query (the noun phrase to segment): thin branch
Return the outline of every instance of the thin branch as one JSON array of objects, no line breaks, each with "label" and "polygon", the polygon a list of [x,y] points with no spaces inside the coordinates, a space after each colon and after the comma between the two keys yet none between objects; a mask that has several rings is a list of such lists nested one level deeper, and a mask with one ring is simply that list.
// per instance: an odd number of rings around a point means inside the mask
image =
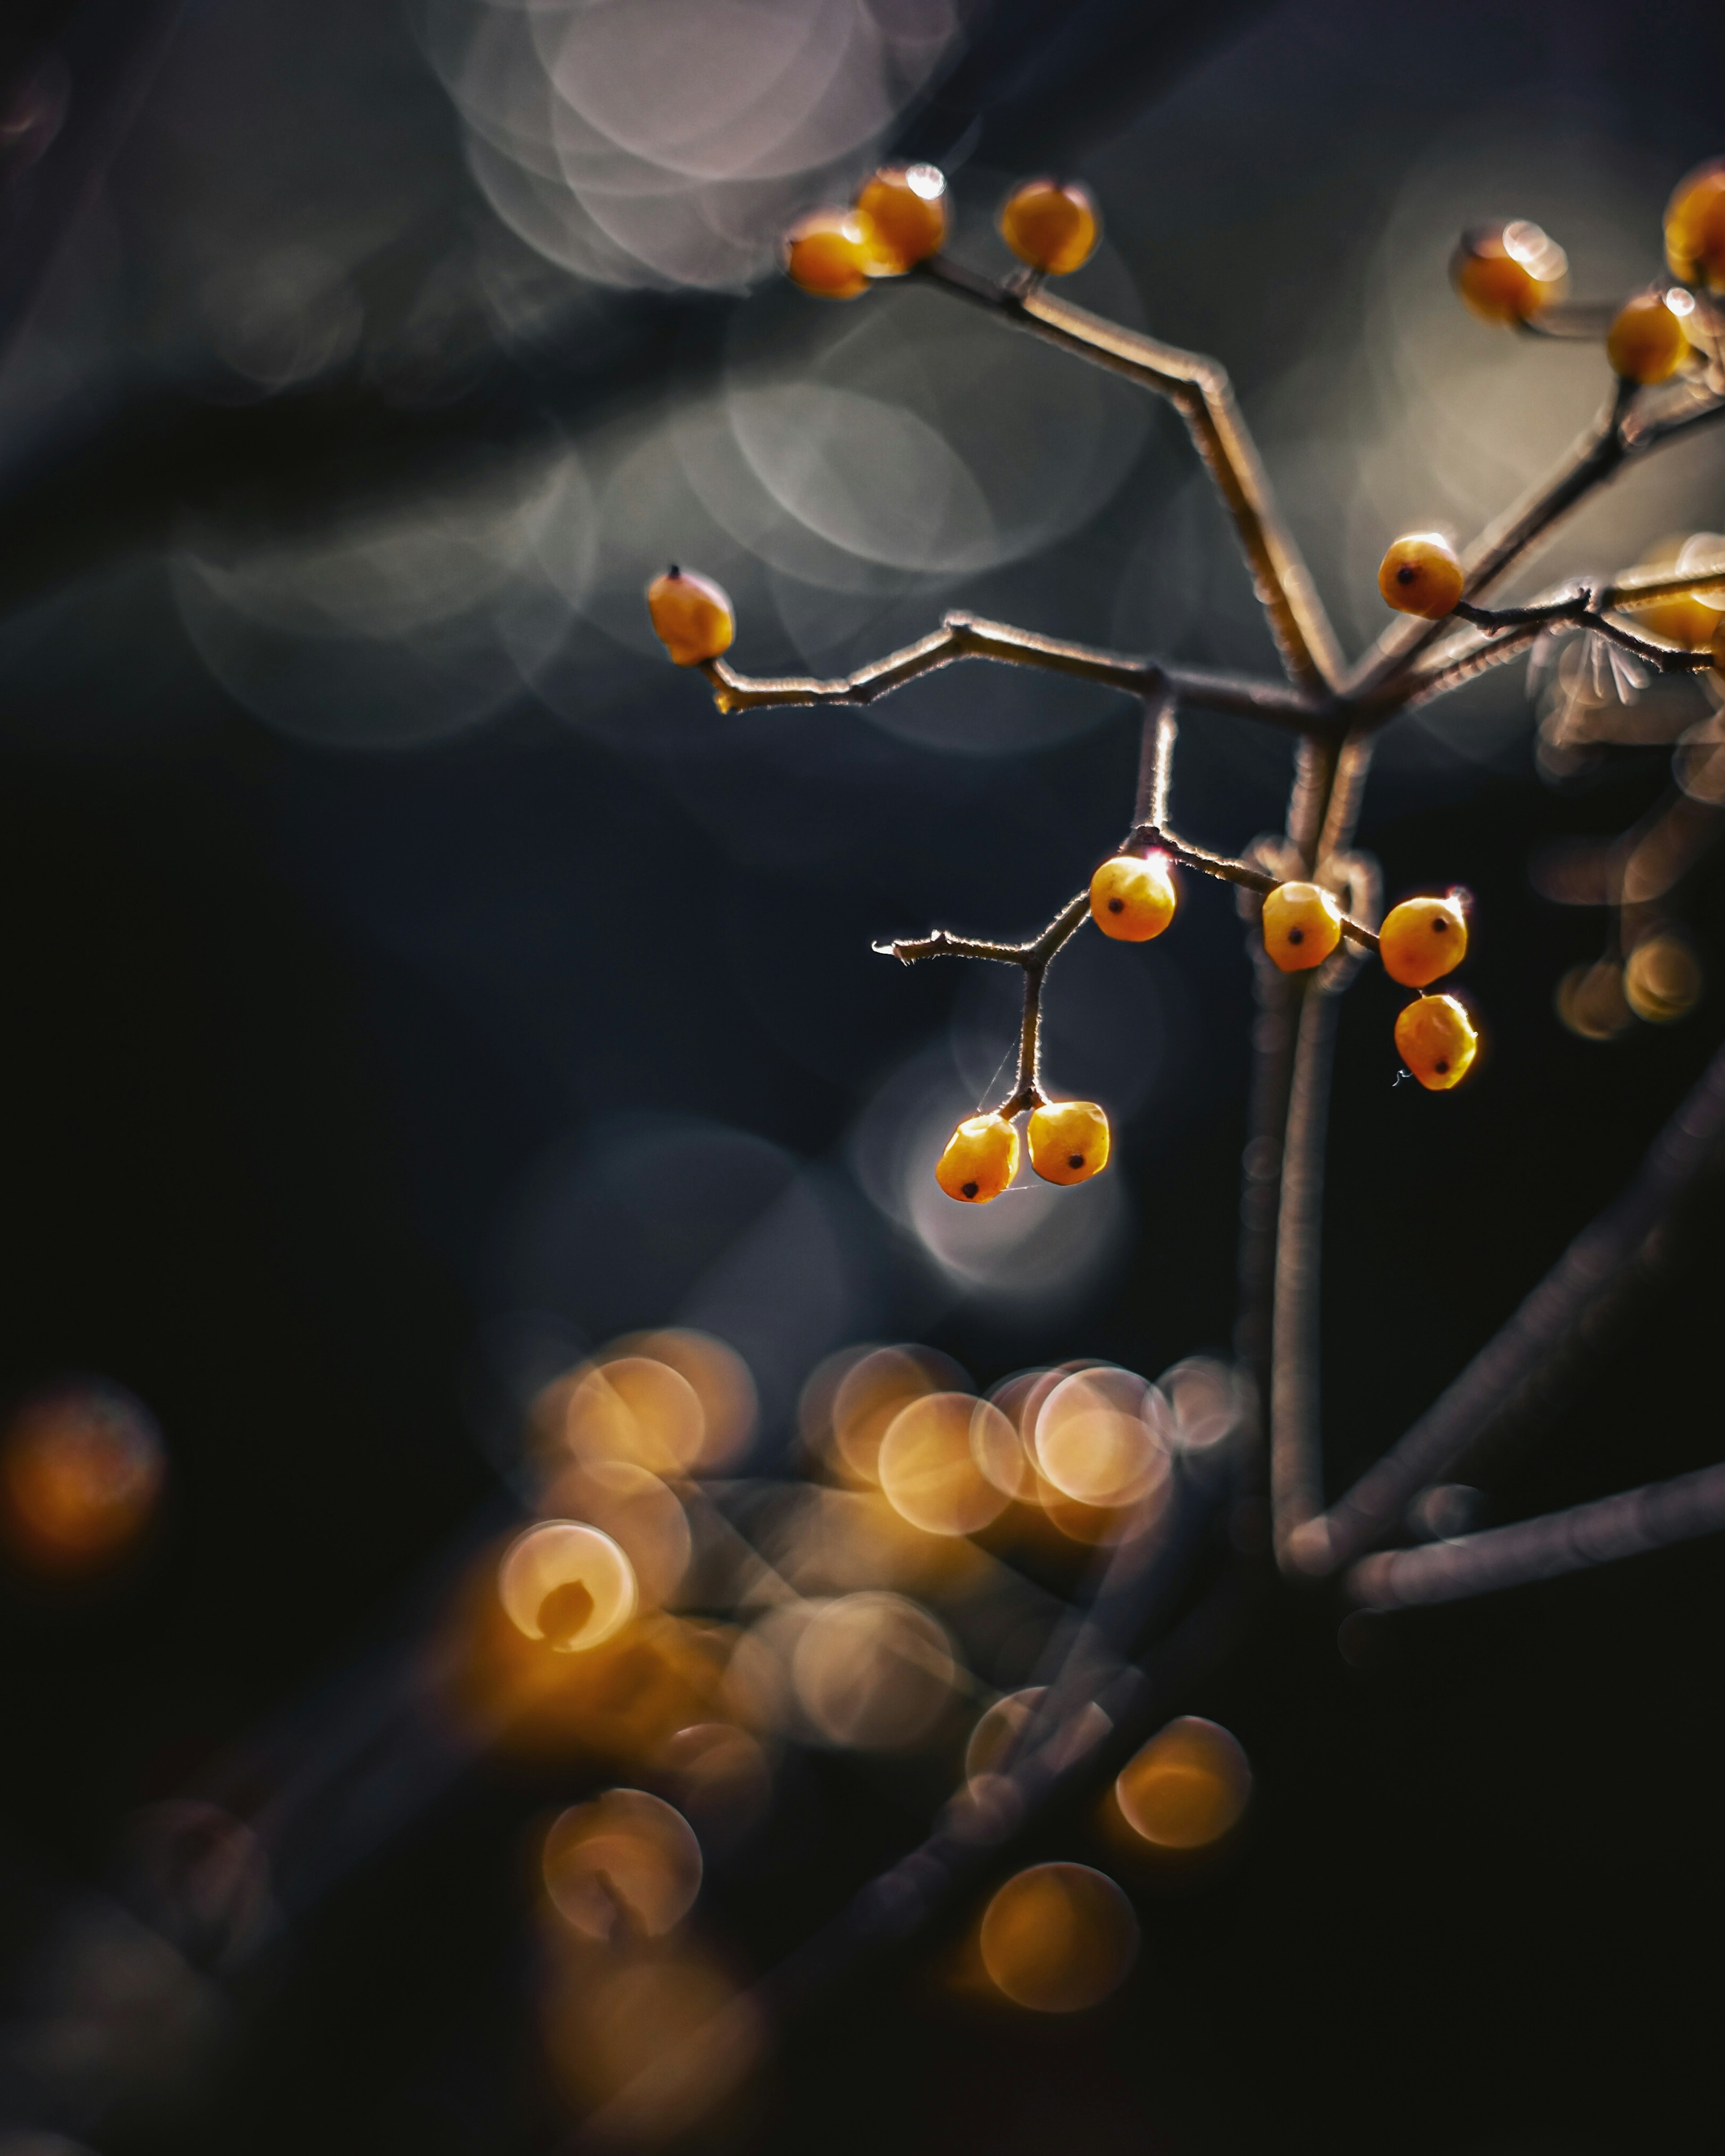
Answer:
[{"label": "thin branch", "polygon": [[1573,1241],[1561,1260],[1440,1397],[1327,1513],[1308,1522],[1291,1538],[1290,1557],[1302,1572],[1319,1576],[1332,1573],[1396,1532],[1409,1504],[1420,1490],[1444,1479],[1497,1418],[1512,1395],[1567,1346],[1579,1327],[1698,1177],[1708,1168],[1725,1134],[1725,1048],[1722,1048],[1653,1144],[1636,1179]]},{"label": "thin branch", "polygon": [[1224,372],[1214,361],[1110,323],[1035,286],[997,283],[939,255],[921,264],[918,275],[942,288],[998,313],[1018,326],[1164,396],[1178,408],[1233,521],[1260,602],[1292,680],[1314,693],[1334,688],[1343,665],[1332,630],[1294,539],[1281,515]]},{"label": "thin branch", "polygon": [[1173,751],[1178,735],[1178,706],[1174,696],[1166,690],[1153,702],[1147,704],[1142,735],[1139,777],[1134,812],[1134,824],[1156,828],[1167,820]]},{"label": "thin branch", "polygon": [[[1620,429],[1627,403],[1621,384],[1611,403],[1568,449],[1552,471],[1481,532],[1463,554],[1466,598],[1472,598],[1490,588],[1558,522],[1617,468],[1628,454]],[[1404,618],[1391,624],[1351,670],[1342,685],[1343,696],[1360,696],[1388,685],[1442,633],[1442,624],[1413,622]]]},{"label": "thin branch", "polygon": [[1156,660],[1110,653],[953,612],[930,635],[841,677],[753,678],[738,675],[721,659],[705,662],[701,670],[713,685],[717,708],[727,713],[759,706],[823,705],[865,706],[924,674],[965,658],[987,659],[1062,673],[1147,697],[1167,690],[1188,704],[1305,730],[1324,730],[1337,723],[1327,704],[1278,683],[1209,670],[1166,667]]},{"label": "thin branch", "polygon": [[1660,671],[1671,673],[1709,671],[1712,663],[1710,653],[1647,640],[1612,620],[1595,606],[1593,592],[1583,586],[1558,600],[1517,608],[1487,610],[1464,601],[1455,608],[1455,615],[1491,634],[1529,629],[1538,631],[1559,626],[1571,626],[1601,636]]},{"label": "thin branch", "polygon": [[[1266,896],[1289,879],[1265,870],[1246,861],[1210,853],[1151,823],[1136,824],[1122,843],[1122,851],[1147,846],[1161,850],[1176,864]],[[1342,935],[1366,951],[1377,952],[1380,940],[1373,929],[1345,915],[1341,921]]]},{"label": "thin branch", "polygon": [[1370,1609],[1384,1610],[1459,1599],[1592,1568],[1725,1530],[1725,1464],[1529,1520],[1437,1543],[1370,1557],[1352,1568],[1344,1585],[1353,1598]]}]

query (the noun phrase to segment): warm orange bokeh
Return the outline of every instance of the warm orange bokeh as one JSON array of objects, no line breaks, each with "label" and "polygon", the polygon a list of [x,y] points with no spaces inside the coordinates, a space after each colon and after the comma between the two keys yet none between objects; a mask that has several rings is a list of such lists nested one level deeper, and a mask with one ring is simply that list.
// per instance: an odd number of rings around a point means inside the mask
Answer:
[{"label": "warm orange bokeh", "polygon": [[28,1401],[16,1412],[0,1441],[0,1522],[13,1555],[32,1571],[63,1575],[95,1571],[116,1560],[137,1542],[154,1515],[165,1481],[167,1460],[158,1431],[142,1405],[116,1388],[94,1383],[65,1385]]}]

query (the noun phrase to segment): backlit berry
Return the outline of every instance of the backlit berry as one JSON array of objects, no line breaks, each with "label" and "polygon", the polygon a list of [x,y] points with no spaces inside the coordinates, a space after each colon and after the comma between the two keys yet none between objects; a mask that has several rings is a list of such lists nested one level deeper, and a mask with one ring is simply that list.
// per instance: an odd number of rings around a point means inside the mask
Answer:
[{"label": "backlit berry", "polygon": [[1081,1100],[1049,1103],[1035,1110],[1029,1118],[1027,1134],[1031,1165],[1039,1176],[1054,1183],[1070,1185],[1085,1181],[1105,1168],[1110,1154],[1111,1136],[1106,1116],[1098,1105]]},{"label": "backlit berry", "polygon": [[1394,1027],[1395,1045],[1409,1072],[1427,1090],[1450,1090],[1464,1077],[1477,1054],[1477,1034],[1464,1006],[1452,996],[1422,997],[1404,1009]]},{"label": "backlit berry", "polygon": [[1101,864],[1094,873],[1090,887],[1090,907],[1092,916],[1104,934],[1117,940],[1140,942],[1156,937],[1167,927],[1175,911],[1177,898],[1167,855],[1156,851],[1146,858],[1120,855]]},{"label": "backlit berry", "polygon": [[[1620,602],[1621,609],[1633,614],[1637,628],[1681,649],[1697,650],[1709,647],[1720,623],[1720,611],[1698,594],[1681,593],[1641,603],[1630,591]],[[1666,575],[1687,569],[1702,574],[1717,565],[1725,549],[1725,539],[1713,533],[1681,534],[1666,536],[1645,551],[1635,566],[1635,572]],[[1725,598],[1725,593],[1714,593],[1713,599]]]},{"label": "backlit berry", "polygon": [[964,1203],[985,1204],[997,1197],[1012,1183],[1019,1163],[1019,1138],[1013,1124],[997,1113],[985,1113],[965,1120],[955,1129],[935,1168],[937,1181],[947,1196]]},{"label": "backlit berry", "polygon": [[1666,212],[1665,233],[1667,263],[1673,275],[1687,284],[1704,283],[1715,290],[1725,290],[1725,159],[1715,159],[1690,172],[1674,192]]},{"label": "backlit berry", "polygon": [[1466,956],[1469,935],[1462,907],[1454,895],[1439,898],[1421,898],[1404,901],[1391,910],[1380,928],[1379,956],[1389,978],[1404,985],[1421,988],[1452,972]]},{"label": "backlit berry", "polygon": [[881,168],[861,187],[855,208],[871,225],[868,267],[875,276],[898,276],[939,250],[944,242],[947,226],[945,177],[936,167],[925,163]]},{"label": "backlit berry", "polygon": [[816,211],[801,219],[787,234],[783,246],[785,268],[794,284],[814,295],[834,299],[851,299],[868,290],[874,241],[872,221],[855,210],[829,209]]},{"label": "backlit berry", "polygon": [[1538,226],[1523,219],[1508,223],[1478,224],[1465,232],[1451,259],[1450,275],[1458,293],[1470,310],[1486,321],[1505,325],[1527,321],[1561,296],[1567,284],[1567,260],[1563,250]]},{"label": "backlit berry", "polygon": [[1625,304],[1614,321],[1606,339],[1606,354],[1615,372],[1625,380],[1645,386],[1665,381],[1676,372],[1692,349],[1679,311],[1670,303],[1675,298],[1685,311],[1694,305],[1689,295],[1655,291],[1637,295]]},{"label": "backlit berry", "polygon": [[1091,256],[1101,239],[1100,219],[1093,198],[1081,184],[1040,178],[1023,183],[1008,197],[999,214],[999,227],[1010,249],[1029,267],[1049,275],[1065,275],[1077,270]]},{"label": "backlit berry", "polygon": [[672,565],[666,573],[655,579],[647,588],[647,600],[654,629],[675,662],[681,665],[696,665],[717,658],[732,644],[736,622],[728,597],[716,583]]},{"label": "backlit berry", "polygon": [[1311,882],[1288,882],[1267,895],[1261,911],[1265,950],[1282,972],[1304,971],[1319,965],[1335,950],[1340,939],[1342,916],[1331,894]]},{"label": "backlit berry", "polygon": [[1380,566],[1378,587],[1387,604],[1399,611],[1433,620],[1448,617],[1462,598],[1465,587],[1461,566],[1452,546],[1439,533],[1404,535],[1389,547]]}]

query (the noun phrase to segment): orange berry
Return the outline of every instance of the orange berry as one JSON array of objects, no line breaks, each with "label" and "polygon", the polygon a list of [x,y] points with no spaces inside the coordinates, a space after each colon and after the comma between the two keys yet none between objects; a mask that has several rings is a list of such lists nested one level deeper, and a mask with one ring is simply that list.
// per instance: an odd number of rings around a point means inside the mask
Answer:
[{"label": "orange berry", "polygon": [[1310,881],[1283,883],[1266,896],[1261,914],[1265,949],[1279,968],[1285,972],[1305,970],[1318,966],[1335,950],[1340,940],[1342,916],[1331,894]]},{"label": "orange berry", "polygon": [[1012,1183],[1019,1163],[1019,1138],[1014,1126],[999,1113],[983,1113],[962,1122],[950,1137],[935,1170],[937,1183],[948,1196],[961,1202],[987,1204],[997,1197]]},{"label": "orange berry", "polygon": [[1106,1116],[1100,1106],[1089,1101],[1070,1101],[1046,1104],[1034,1111],[1029,1119],[1027,1135],[1032,1168],[1043,1179],[1067,1186],[1087,1180],[1106,1166],[1111,1149],[1111,1134]]},{"label": "orange berry", "polygon": [[1466,955],[1468,932],[1462,906],[1454,895],[1404,901],[1386,916],[1380,930],[1379,956],[1390,978],[1407,987],[1423,988],[1452,972]]},{"label": "orange berry", "polygon": [[1682,649],[1702,649],[1712,642],[1722,617],[1696,595],[1684,594],[1657,600],[1644,606],[1635,606],[1632,598],[1625,599],[1624,607],[1636,616],[1636,626]]},{"label": "orange berry", "polygon": [[732,645],[736,622],[729,598],[716,583],[672,565],[666,573],[653,580],[646,592],[653,628],[675,663],[689,666],[716,659]]},{"label": "orange berry", "polygon": [[1561,296],[1567,285],[1567,259],[1563,249],[1538,226],[1523,219],[1508,223],[1478,224],[1465,232],[1451,259],[1450,273],[1455,287],[1470,310],[1486,321],[1505,325],[1524,321]]},{"label": "orange berry", "polygon": [[[1663,382],[1676,372],[1692,348],[1680,312],[1670,304],[1671,295],[1658,290],[1639,295],[1628,301],[1617,315],[1606,339],[1606,355],[1615,372],[1624,379],[1645,386]],[[1685,312],[1694,304],[1686,293],[1676,295]]]},{"label": "orange berry", "polygon": [[1673,275],[1689,285],[1704,282],[1713,290],[1725,290],[1725,159],[1716,159],[1691,172],[1675,190],[1666,211],[1665,232],[1667,263]]},{"label": "orange berry", "polygon": [[923,164],[881,168],[861,187],[855,208],[872,225],[869,267],[875,276],[898,276],[939,250],[944,243],[947,227],[945,177],[937,167]]},{"label": "orange berry", "polygon": [[1008,197],[999,214],[999,228],[1014,254],[1033,269],[1049,275],[1065,275],[1079,270],[1095,251],[1101,237],[1100,218],[1092,198],[1082,184],[1040,178],[1023,183]]},{"label": "orange berry", "polygon": [[784,265],[793,283],[814,295],[834,299],[851,299],[868,290],[874,244],[872,221],[855,210],[824,209],[807,215],[791,228],[783,243]]},{"label": "orange berry", "polygon": [[1409,534],[1395,541],[1385,553],[1378,573],[1378,587],[1384,601],[1395,610],[1434,620],[1448,617],[1463,596],[1465,583],[1460,561],[1450,542],[1438,533]]},{"label": "orange berry", "polygon": [[1167,855],[1154,851],[1147,857],[1119,855],[1102,863],[1094,873],[1090,887],[1090,907],[1092,916],[1104,934],[1117,940],[1140,942],[1156,937],[1167,927],[1175,911],[1177,898]]},{"label": "orange berry", "polygon": [[1418,998],[1401,1011],[1394,1028],[1394,1042],[1407,1069],[1425,1089],[1447,1091],[1460,1082],[1473,1063],[1477,1050],[1477,1034],[1466,1009],[1453,996],[1441,995]]}]

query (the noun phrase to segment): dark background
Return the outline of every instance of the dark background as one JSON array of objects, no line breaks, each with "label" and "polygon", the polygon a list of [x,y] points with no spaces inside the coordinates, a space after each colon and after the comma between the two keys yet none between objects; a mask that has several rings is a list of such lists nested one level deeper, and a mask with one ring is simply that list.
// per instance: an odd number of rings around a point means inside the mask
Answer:
[{"label": "dark background", "polygon": [[[1250,975],[1225,893],[1191,893],[1156,990],[1111,1032],[1111,989],[1079,970],[1065,1012],[1106,1080],[1117,1060],[1152,1060],[1120,1138],[1131,1208],[1093,1264],[1030,1300],[956,1287],[871,1202],[852,1137],[870,1101],[979,1005],[960,968],[911,972],[871,956],[869,942],[938,920],[1018,933],[1047,916],[1113,839],[1136,755],[1130,712],[1085,691],[945,674],[869,716],[834,711],[716,717],[648,648],[624,597],[666,555],[701,558],[684,495],[639,480],[593,500],[632,519],[528,684],[499,688],[494,646],[225,643],[202,568],[246,572],[371,519],[423,517],[565,439],[603,474],[630,428],[650,446],[760,337],[837,337],[770,285],[756,295],[570,280],[504,234],[465,162],[459,116],[424,58],[424,27],[387,4],[192,7],[168,39],[148,9],[19,11],[0,44],[18,106],[70,83],[66,121],[41,154],[0,166],[0,1382],[10,1393],[69,1370],[99,1373],[152,1409],[172,1462],[168,1516],[123,1578],[81,1598],[13,1584],[1,1604],[3,1969],[14,2034],[66,2011],[43,2003],[78,1897],[111,1879],[121,1823],[139,1805],[193,1786],[403,1626],[413,1595],[498,1506],[498,1463],[547,1324],[574,1343],[680,1314],[676,1258],[606,1242],[666,1132],[744,1133],[741,1228],[797,1176],[841,1259],[820,1309],[771,1334],[763,1472],[802,1371],[841,1338],[921,1337],[984,1382],[1037,1358],[1113,1356],[1153,1373],[1189,1352],[1226,1348]],[[1259,1777],[1253,1827],[1230,1869],[1175,1892],[1138,1881],[1144,1948],[1125,1990],[1073,2024],[1003,2020],[953,2005],[930,1958],[875,1973],[788,2036],[757,2108],[735,2129],[747,2146],[1544,2153],[1671,2140],[1717,2081],[1721,1569],[1707,1544],[1399,1621],[1351,1666],[1333,1601],[1281,1599],[1190,1702],[1246,1745]],[[1672,182],[1724,139],[1725,31],[1715,9],[982,6],[932,95],[906,107],[891,146],[959,158],[959,199],[984,217],[1009,175],[1053,162],[1085,174],[1102,200],[1114,248],[1074,294],[1122,306],[1229,366],[1354,647],[1378,625],[1368,563],[1401,525],[1495,506],[1589,414],[1596,358],[1501,348],[1452,307],[1433,236],[1493,209],[1538,215],[1568,244],[1584,297],[1652,275]],[[1490,1019],[1488,1060],[1452,1101],[1395,1086],[1382,982],[1350,998],[1338,1055],[1328,1232],[1327,1433],[1337,1478],[1389,1443],[1560,1253],[1697,1075],[1718,1034],[1717,992],[1684,1024],[1602,1046],[1559,1028],[1551,1005],[1561,971],[1599,947],[1600,923],[1535,897],[1526,874],[1548,839],[1630,822],[1657,793],[1658,752],[1630,755],[1555,794],[1534,773],[1519,680],[1495,678],[1449,717],[1407,723],[1375,781],[1362,835],[1392,893],[1464,881],[1478,901],[1470,986]],[[537,2084],[521,1849],[556,1779],[480,1764],[285,1917],[228,1990],[232,2015],[192,2085],[80,2106],[9,2041],[0,2091],[21,2126],[115,2150],[516,2151],[556,2146],[560,2128]],[[1171,655],[1260,665],[1266,656],[1173,426],[1072,371],[1096,460],[1093,507],[1010,559],[877,576],[804,654],[824,668],[912,635],[949,605]],[[1566,1399],[1537,1451],[1506,1461],[1493,1517],[1515,1517],[1718,1455],[1717,1191],[1675,1237],[1671,1263]],[[715,1878],[711,1921],[750,1968],[921,1830],[829,1762],[809,1769],[813,1852]],[[205,297],[222,275],[307,235],[344,264],[361,324],[284,384],[233,366]],[[1181,824],[1234,847],[1279,817],[1286,745],[1224,721],[1189,721],[1178,767]],[[1718,522],[1718,444],[1592,512],[1540,578]],[[757,564],[738,589],[751,670],[798,664],[798,593]],[[1478,403],[1473,453],[1432,388],[1455,353],[1512,384]],[[584,1250],[556,1309],[530,1226],[567,1199]],[[1684,907],[1717,958],[1720,876],[1707,868]],[[503,326],[481,303],[503,261],[531,305]],[[1058,1821],[1047,1852],[1106,1861],[1085,1819]],[[366,733],[366,713],[403,714],[394,746]]]}]

